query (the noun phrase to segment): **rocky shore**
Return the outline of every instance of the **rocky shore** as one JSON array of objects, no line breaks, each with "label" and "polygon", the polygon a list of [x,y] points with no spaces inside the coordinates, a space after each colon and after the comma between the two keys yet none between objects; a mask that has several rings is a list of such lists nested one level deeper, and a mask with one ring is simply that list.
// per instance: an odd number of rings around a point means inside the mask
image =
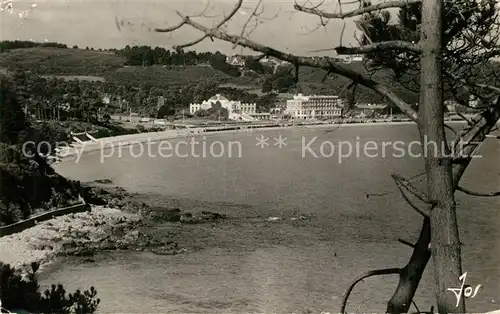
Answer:
[{"label": "rocky shore", "polygon": [[149,227],[157,223],[189,224],[220,221],[227,218],[223,215],[209,212],[203,212],[195,215],[183,212],[177,208],[155,208],[143,203],[135,203],[133,195],[120,188],[105,188],[93,186],[87,186],[87,202],[92,204],[92,210],[88,212],[67,215],[58,217],[38,224],[34,227],[27,229],[22,232],[0,238],[0,261],[22,270],[26,270],[32,262],[38,262],[42,265],[40,270],[43,271],[44,265],[61,256],[80,256],[83,262],[93,262],[93,256],[100,251],[107,250],[127,250],[148,251],[162,255],[172,255],[182,253],[187,250],[167,237],[155,236],[154,232],[148,232]]}]

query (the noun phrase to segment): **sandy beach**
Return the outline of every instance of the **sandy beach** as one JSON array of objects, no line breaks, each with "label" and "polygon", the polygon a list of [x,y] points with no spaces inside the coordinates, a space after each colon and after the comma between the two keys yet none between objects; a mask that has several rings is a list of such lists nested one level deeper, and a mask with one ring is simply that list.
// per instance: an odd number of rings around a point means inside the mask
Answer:
[{"label": "sandy beach", "polygon": [[[90,140],[74,147],[67,147],[60,149],[57,155],[57,160],[62,161],[68,157],[72,157],[99,150],[109,149],[118,146],[125,147],[146,142],[152,143],[172,139],[184,138],[194,136],[208,136],[218,134],[223,134],[257,132],[262,132],[279,129],[302,128],[320,128],[329,129],[376,126],[410,125],[415,123],[412,121],[404,121],[402,122],[377,122],[355,123],[323,124],[297,125],[291,124],[280,126],[262,126],[255,128],[251,128],[244,126],[238,129],[234,129],[235,126],[227,126],[228,130],[221,130],[217,127],[205,127],[175,130],[168,130],[157,132],[149,132],[101,138],[94,141]],[[463,121],[447,121],[448,124],[463,124]],[[211,132],[210,129],[216,129]]]},{"label": "sandy beach", "polygon": [[[216,127],[209,127],[174,130],[168,130],[157,132],[148,132],[101,138],[94,141],[90,140],[72,147],[67,147],[61,148],[58,152],[57,158],[60,159],[98,150],[101,150],[118,146],[125,147],[131,145],[147,142],[156,142],[164,140],[190,137],[199,135],[208,136],[215,134],[223,134],[255,132],[261,132],[278,129],[301,128],[330,128],[349,127],[372,126],[379,126],[402,125],[412,124],[415,122],[409,121],[403,122],[384,122],[329,124],[293,125],[293,124],[278,126],[262,126],[255,128],[251,128],[244,126],[238,129],[234,129],[235,126],[227,126],[228,130],[221,130]],[[461,121],[455,121],[452,123],[461,123]],[[210,129],[216,129],[211,132]]]}]

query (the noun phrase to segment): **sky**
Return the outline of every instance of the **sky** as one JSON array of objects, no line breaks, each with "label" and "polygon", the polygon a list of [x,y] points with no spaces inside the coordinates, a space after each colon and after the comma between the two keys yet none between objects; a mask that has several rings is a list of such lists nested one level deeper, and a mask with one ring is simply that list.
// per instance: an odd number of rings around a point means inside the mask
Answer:
[{"label": "sky", "polygon": [[[215,24],[222,18],[224,12],[229,13],[237,0],[158,0],[154,1],[148,0],[111,0],[107,1],[97,0],[12,0],[15,13],[11,14],[7,11],[0,12],[1,40],[25,40],[61,42],[71,46],[102,48],[122,48],[127,45],[140,45],[159,46],[167,48],[192,40],[200,36],[200,32],[186,25],[182,29],[170,34],[154,32],[154,28],[174,25],[181,20],[175,11],[188,15],[199,15],[209,5],[203,16],[194,19],[208,26]],[[287,52],[303,55],[315,55],[336,54],[332,52],[310,53],[314,50],[333,48],[340,45],[340,35],[344,22],[340,20],[330,20],[327,25],[314,31],[320,23],[319,17],[300,12],[295,12],[293,8],[294,0],[262,0],[262,21],[249,38]],[[258,1],[254,0],[245,0],[242,8],[227,26],[227,32],[238,35]],[[247,53],[250,51],[237,48],[232,44],[206,40],[202,43],[186,49],[200,51],[220,51],[227,54]],[[346,20],[342,44],[348,46],[357,44],[354,35],[356,28],[351,20]],[[325,0],[322,7],[325,11],[337,11],[337,0]],[[28,10],[27,18],[19,18],[18,13],[24,10]],[[318,4],[313,0],[308,3]]]}]

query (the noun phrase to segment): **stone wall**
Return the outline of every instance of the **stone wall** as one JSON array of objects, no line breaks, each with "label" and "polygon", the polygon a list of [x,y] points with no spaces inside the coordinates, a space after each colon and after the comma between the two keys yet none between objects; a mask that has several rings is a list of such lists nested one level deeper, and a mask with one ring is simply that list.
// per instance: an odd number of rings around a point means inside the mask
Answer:
[{"label": "stone wall", "polygon": [[12,234],[21,232],[36,225],[39,222],[45,221],[56,217],[69,214],[82,212],[91,210],[90,206],[84,202],[82,203],[63,208],[50,211],[37,215],[25,220],[9,225],[0,227],[0,237]]}]

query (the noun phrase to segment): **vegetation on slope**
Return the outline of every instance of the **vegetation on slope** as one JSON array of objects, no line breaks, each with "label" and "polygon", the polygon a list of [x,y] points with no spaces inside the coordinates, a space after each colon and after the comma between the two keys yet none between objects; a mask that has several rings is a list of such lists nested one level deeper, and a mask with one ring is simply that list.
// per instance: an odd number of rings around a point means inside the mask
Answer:
[{"label": "vegetation on slope", "polygon": [[80,187],[78,183],[69,181],[55,173],[43,156],[49,148],[41,145],[37,149],[38,143],[47,140],[46,135],[33,128],[24,115],[11,85],[5,80],[0,80],[0,141],[0,225],[10,224],[26,218],[39,211],[70,205],[76,202]]},{"label": "vegetation on slope", "polygon": [[0,54],[0,66],[8,69],[12,71],[18,70],[23,71],[30,71],[41,74],[50,75],[89,75],[100,76],[112,72],[118,68],[121,68],[125,62],[126,59],[111,52],[90,51],[75,49],[44,47],[31,48],[8,50]]},{"label": "vegetation on slope", "polygon": [[42,294],[36,276],[40,264],[34,263],[31,264],[31,270],[26,281],[18,270],[14,269],[7,265],[0,262],[0,293],[1,297],[0,304],[2,310],[5,309],[12,312],[13,311],[24,310],[30,313],[59,313],[63,314],[76,313],[80,314],[95,313],[100,302],[100,299],[96,298],[97,292],[94,287],[84,291],[77,290],[76,292],[68,294],[62,285],[53,285]]},{"label": "vegetation on slope", "polygon": [[[334,76],[324,79],[326,73],[320,70],[300,67],[298,84],[296,84],[294,70],[291,65],[280,66],[276,70],[267,66],[259,66],[255,59],[248,57],[243,68],[236,73],[235,67],[224,62],[225,55],[218,53],[172,52],[159,47],[153,48],[144,46],[142,47],[127,47],[120,50],[104,51],[61,48],[48,48],[42,47],[23,49],[13,49],[0,54],[0,65],[12,71],[17,70],[28,70],[41,75],[82,75],[103,76],[109,83],[122,86],[131,85],[135,88],[139,85],[147,85],[169,90],[172,94],[187,93],[182,88],[189,89],[200,83],[208,82],[220,85],[230,85],[244,89],[262,90],[266,93],[274,91],[285,92],[297,92],[321,94],[343,94],[350,83],[346,79]],[[358,101],[363,102],[383,101],[380,97],[370,90],[359,88],[356,94]],[[415,103],[416,95],[402,88],[398,92],[411,103]],[[386,80],[390,80],[389,74],[382,72],[376,74]],[[353,63],[347,66],[363,69],[363,63]],[[189,102],[176,100],[181,106],[187,106]]]}]

